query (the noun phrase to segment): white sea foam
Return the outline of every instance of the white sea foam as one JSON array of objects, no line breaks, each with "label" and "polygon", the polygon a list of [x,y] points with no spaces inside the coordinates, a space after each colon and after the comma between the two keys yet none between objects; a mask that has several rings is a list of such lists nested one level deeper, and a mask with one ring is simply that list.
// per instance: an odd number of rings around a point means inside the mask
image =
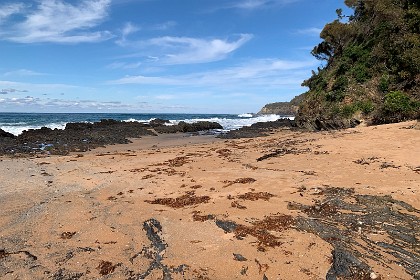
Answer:
[{"label": "white sea foam", "polygon": [[[252,117],[228,118],[199,118],[185,119],[179,120],[173,119],[166,125],[175,125],[182,121],[189,123],[195,123],[193,122],[203,121],[216,122],[220,124],[226,131],[240,128],[245,126],[249,126],[253,124],[258,122],[262,122],[275,121],[283,117],[282,116],[273,114],[269,115],[261,115],[255,116],[248,114]],[[152,118],[148,120],[134,119],[129,119],[124,121],[133,121],[145,123],[149,123],[151,120],[155,120]],[[289,119],[293,119],[293,117],[288,117]]]},{"label": "white sea foam", "polygon": [[[234,118],[221,118],[217,117],[211,118],[202,118],[180,119],[174,119],[169,121],[171,122],[165,125],[177,125],[180,121],[184,121],[188,123],[192,123],[200,121],[205,121],[216,122],[222,125],[224,131],[230,131],[228,130],[238,129],[245,126],[249,126],[255,123],[260,122],[265,122],[278,120],[278,119],[283,117],[279,115],[262,115],[242,114]],[[61,122],[51,123],[43,125],[30,125],[23,122],[19,122],[12,125],[4,123],[0,123],[0,128],[5,131],[9,132],[15,135],[21,134],[24,130],[33,129],[38,129],[44,126],[53,129],[64,129],[66,125],[66,122]],[[130,118],[123,121],[128,122],[137,122],[146,123],[146,124],[155,119],[156,118],[144,119],[140,119]],[[287,117],[293,120],[293,117]],[[87,121],[81,121],[87,123]]]},{"label": "white sea foam", "polygon": [[14,125],[4,125],[0,126],[1,129],[5,131],[13,134],[17,136],[17,135],[21,134],[24,130],[34,129],[38,129],[42,127],[47,127],[53,129],[64,129],[66,124],[66,123],[62,122],[64,123],[52,123],[40,126],[34,126],[22,125],[18,125],[18,123]]},{"label": "white sea foam", "polygon": [[[275,121],[281,118],[281,116],[280,115],[276,115],[272,114],[274,115],[264,115],[256,116],[251,118],[229,119],[231,118],[219,118],[197,119],[188,119],[184,120],[185,122],[190,123],[196,122],[199,121],[205,121],[216,122],[220,124],[224,129],[225,130],[229,130],[238,129],[245,126],[249,126],[253,124],[258,122],[262,122]],[[175,124],[179,122],[180,121],[172,120],[170,121]]]},{"label": "white sea foam", "polygon": [[253,117],[253,114],[249,113],[242,113],[244,114],[239,114],[238,117],[243,118],[249,118]]}]

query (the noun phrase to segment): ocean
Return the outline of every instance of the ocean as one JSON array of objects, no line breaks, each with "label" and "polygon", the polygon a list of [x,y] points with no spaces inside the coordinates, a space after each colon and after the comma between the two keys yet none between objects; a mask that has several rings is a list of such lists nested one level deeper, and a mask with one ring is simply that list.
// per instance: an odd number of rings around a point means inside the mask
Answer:
[{"label": "ocean", "polygon": [[173,124],[177,124],[180,120],[190,123],[200,121],[211,121],[220,123],[226,131],[240,128],[244,126],[249,126],[257,122],[261,122],[274,121],[283,117],[279,115],[271,115],[233,114],[168,114],[150,113],[146,114],[108,113],[0,113],[0,128],[5,131],[17,135],[21,134],[24,130],[33,129],[37,129],[43,127],[64,129],[66,124],[70,122],[96,122],[102,119],[112,119],[122,121],[136,121],[146,123],[156,118],[168,120]]}]

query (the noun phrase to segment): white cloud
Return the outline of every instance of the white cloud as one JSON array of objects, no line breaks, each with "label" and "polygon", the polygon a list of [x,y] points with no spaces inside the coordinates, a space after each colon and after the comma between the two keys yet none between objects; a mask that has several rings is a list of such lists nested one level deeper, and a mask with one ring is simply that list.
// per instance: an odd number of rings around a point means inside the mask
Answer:
[{"label": "white cloud", "polygon": [[313,67],[318,63],[315,59],[304,61],[291,61],[275,59],[257,59],[246,64],[214,71],[209,71],[183,75],[167,76],[145,76],[141,75],[135,76],[129,76],[109,82],[109,84],[132,84],[155,85],[178,86],[184,86],[193,87],[197,86],[204,87],[231,88],[238,88],[257,87],[262,88],[285,87],[300,87],[301,82],[307,77]]},{"label": "white cloud", "polygon": [[21,90],[13,88],[5,88],[7,89],[2,89],[0,90],[0,94],[18,93],[21,92],[29,92],[26,90]]},{"label": "white cloud", "polygon": [[6,22],[0,26],[3,31],[0,32],[0,37],[7,40],[23,43],[46,42],[67,43],[95,42],[109,39],[113,35],[108,31],[91,31],[91,29],[97,26],[107,17],[107,12],[112,0],[84,0],[75,5],[66,2],[62,0],[40,0],[36,7],[31,9],[14,9],[11,13],[24,17],[24,20],[19,22],[12,21]]},{"label": "white cloud", "polygon": [[22,3],[10,3],[12,4],[7,4],[0,6],[0,23],[4,20],[5,20],[12,15],[19,13],[25,9],[25,5]]},{"label": "white cloud", "polygon": [[108,69],[135,69],[139,67],[142,63],[140,62],[129,63],[123,62],[115,62],[108,65],[107,66]]},{"label": "white cloud", "polygon": [[234,8],[246,10],[252,10],[271,6],[276,5],[283,5],[299,1],[300,0],[238,0],[233,2],[232,2],[229,8]]},{"label": "white cloud", "polygon": [[171,100],[176,99],[180,96],[172,94],[171,94],[166,94],[162,95],[158,95],[154,97],[154,98],[162,100]]},{"label": "white cloud", "polygon": [[51,111],[88,111],[92,110],[97,111],[103,110],[108,111],[135,110],[142,108],[148,107],[147,103],[142,103],[126,104],[119,101],[106,101],[84,100],[78,100],[56,99],[34,97],[30,96],[24,97],[0,98],[0,108],[6,108],[10,107],[17,108],[21,107],[28,108],[36,108],[36,110]]},{"label": "white cloud", "polygon": [[9,77],[10,76],[36,76],[43,75],[45,74],[34,71],[26,69],[20,69],[18,70],[10,71],[3,74],[3,76]]},{"label": "white cloud", "polygon": [[263,6],[264,4],[265,6],[268,1],[264,0],[249,0],[245,1],[240,1],[240,3],[236,4],[235,7],[243,9],[254,9]]},{"label": "white cloud", "polygon": [[139,27],[135,25],[130,22],[129,22],[127,23],[126,23],[122,30],[122,34],[124,37],[129,35],[130,34],[134,33],[140,30],[140,27]]},{"label": "white cloud", "polygon": [[241,34],[236,41],[231,41],[219,39],[204,39],[185,37],[172,37],[168,36],[164,37],[154,38],[144,42],[145,47],[150,46],[157,47],[164,55],[158,59],[160,63],[172,65],[177,64],[188,64],[212,62],[224,59],[228,55],[240,47],[252,38],[253,36],[249,34]]},{"label": "white cloud", "polygon": [[168,21],[166,22],[154,25],[151,29],[158,30],[166,30],[171,28],[177,25],[177,22],[173,21]]},{"label": "white cloud", "polygon": [[0,87],[14,89],[14,92],[27,92],[28,90],[33,93],[37,93],[40,94],[44,93],[51,94],[55,94],[60,92],[73,91],[90,91],[93,89],[91,88],[78,86],[66,84],[56,84],[28,83],[16,82],[4,80],[0,80]]},{"label": "white cloud", "polygon": [[319,36],[322,31],[322,29],[321,28],[311,27],[312,28],[300,29],[296,31],[297,34],[308,35]]},{"label": "white cloud", "polygon": [[121,38],[116,41],[117,44],[121,46],[125,46],[126,45],[127,37],[131,34],[136,32],[140,30],[141,28],[135,25],[130,22],[126,22],[124,26],[121,31]]}]

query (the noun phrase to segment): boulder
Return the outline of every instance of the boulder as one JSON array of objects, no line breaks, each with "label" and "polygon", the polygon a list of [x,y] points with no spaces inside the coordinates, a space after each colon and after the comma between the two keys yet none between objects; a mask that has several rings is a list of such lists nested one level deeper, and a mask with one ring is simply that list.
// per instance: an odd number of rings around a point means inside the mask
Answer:
[{"label": "boulder", "polygon": [[16,138],[16,136],[11,133],[5,131],[1,129],[0,130],[0,138]]},{"label": "boulder", "polygon": [[320,117],[308,119],[297,117],[296,122],[297,127],[311,131],[320,131],[325,130],[323,131],[342,129],[351,128],[355,127],[361,123],[358,119],[343,119],[339,118],[335,119],[324,119]]},{"label": "boulder", "polygon": [[162,126],[168,123],[170,123],[170,121],[168,120],[157,118],[155,119],[154,119],[149,122],[150,126],[154,127],[158,126]]},{"label": "boulder", "polygon": [[93,126],[93,124],[89,123],[67,123],[65,127],[66,130],[84,130],[91,129]]}]

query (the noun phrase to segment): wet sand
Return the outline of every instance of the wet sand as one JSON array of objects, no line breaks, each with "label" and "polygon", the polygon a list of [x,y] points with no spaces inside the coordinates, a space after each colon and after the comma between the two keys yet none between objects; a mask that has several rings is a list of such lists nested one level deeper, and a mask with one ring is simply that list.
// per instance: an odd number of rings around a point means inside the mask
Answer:
[{"label": "wet sand", "polygon": [[337,272],[337,252],[343,249],[371,268],[366,279],[412,279],[419,276],[420,162],[420,130],[412,129],[416,121],[397,124],[314,133],[279,130],[267,137],[233,140],[217,139],[211,136],[164,135],[131,140],[132,144],[111,146],[77,154],[28,158],[0,158],[0,279],[325,279],[327,274]]}]

